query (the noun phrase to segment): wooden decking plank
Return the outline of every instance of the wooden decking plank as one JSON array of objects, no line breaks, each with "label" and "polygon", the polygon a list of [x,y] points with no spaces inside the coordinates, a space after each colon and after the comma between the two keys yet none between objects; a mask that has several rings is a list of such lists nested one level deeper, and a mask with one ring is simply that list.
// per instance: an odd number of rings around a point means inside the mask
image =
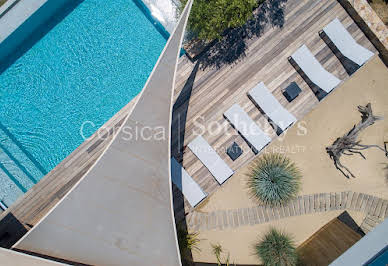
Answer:
[{"label": "wooden decking plank", "polygon": [[335,210],[336,208],[335,193],[331,192],[330,195],[330,210]]},{"label": "wooden decking plank", "polygon": [[314,212],[319,212],[320,210],[319,195],[320,194],[315,194],[313,195],[314,197]]},{"label": "wooden decking plank", "polygon": [[373,214],[374,216],[378,217],[382,207],[383,202],[384,201],[380,198],[379,197],[377,203],[376,208]]},{"label": "wooden decking plank", "polygon": [[371,208],[372,202],[373,204],[374,197],[372,195],[368,195],[368,201],[366,205],[365,212],[365,214],[369,214]]},{"label": "wooden decking plank", "polygon": [[284,204],[286,205],[282,205],[282,207],[284,211],[285,217],[289,217],[291,216],[289,204]]},{"label": "wooden decking plank", "polygon": [[221,210],[218,210],[216,213],[216,229],[221,230],[225,229],[224,228],[224,224],[223,215]]},{"label": "wooden decking plank", "polygon": [[281,205],[278,207],[279,214],[279,218],[281,219],[285,217],[284,207]]},{"label": "wooden decking plank", "polygon": [[252,207],[251,209],[250,207],[250,214],[252,218],[251,219],[253,220],[253,224],[259,224],[259,221],[257,212],[256,207]]},{"label": "wooden decking plank", "polygon": [[222,213],[223,227],[224,228],[230,227],[229,226],[228,220],[228,216],[227,211],[224,211],[223,209]]},{"label": "wooden decking plank", "polygon": [[258,206],[257,208],[257,212],[260,223],[264,223],[265,221],[264,215],[263,208],[262,206]]},{"label": "wooden decking plank", "polygon": [[368,212],[369,215],[373,215],[375,211],[377,206],[380,199],[376,197],[373,197],[373,201]]},{"label": "wooden decking plank", "polygon": [[265,210],[265,214],[267,214],[268,220],[266,221],[272,221],[274,218],[273,208],[272,208],[268,206],[263,210]]},{"label": "wooden decking plank", "polygon": [[341,194],[340,192],[336,192],[335,195],[336,208],[337,210],[341,209]]},{"label": "wooden decking plank", "polygon": [[349,192],[347,191],[343,191],[345,192],[341,192],[341,208],[343,211],[346,207],[346,203],[348,195]]},{"label": "wooden decking plank", "polygon": [[353,195],[354,194],[351,190],[348,194],[346,204],[346,209],[350,209],[351,204]]},{"label": "wooden decking plank", "polygon": [[231,228],[235,228],[236,227],[234,223],[234,215],[233,210],[228,210],[227,213],[228,219],[228,223]]},{"label": "wooden decking plank", "polygon": [[299,202],[298,198],[294,198],[296,199],[292,200],[292,203],[294,207],[295,215],[298,216],[300,215],[300,209]]},{"label": "wooden decking plank", "polygon": [[238,212],[237,210],[233,210],[233,227],[235,228],[239,226],[240,225],[239,220]]},{"label": "wooden decking plank", "polygon": [[309,195],[309,205],[310,213],[314,213],[315,212],[314,205],[314,197],[313,195]]},{"label": "wooden decking plank", "polygon": [[307,195],[302,196],[304,197],[304,205],[305,213],[307,214],[311,213],[310,204],[309,196]]},{"label": "wooden decking plank", "polygon": [[322,212],[326,211],[326,200],[325,193],[320,193],[319,197],[320,199],[319,198],[320,202],[320,212]]},{"label": "wooden decking plank", "polygon": [[244,208],[243,211],[244,224],[247,225],[249,224],[249,213],[248,208]]},{"label": "wooden decking plank", "polygon": [[280,218],[280,213],[279,209],[281,209],[277,206],[276,205],[273,209],[273,215],[274,213],[273,218],[275,220],[281,219]]},{"label": "wooden decking plank", "polygon": [[242,208],[238,208],[240,209],[237,209],[238,217],[239,225],[241,226],[245,225],[245,221],[243,213],[243,209]]},{"label": "wooden decking plank", "polygon": [[307,212],[305,212],[304,203],[304,197],[302,196],[298,196],[298,200],[300,212],[301,215],[303,215]]},{"label": "wooden decking plank", "polygon": [[330,193],[325,193],[325,199],[326,211],[330,211]]},{"label": "wooden decking plank", "polygon": [[364,212],[365,210],[368,199],[368,195],[364,193],[360,193],[362,194],[362,200],[361,205],[359,210],[360,212]]},{"label": "wooden decking plank", "polygon": [[385,214],[387,210],[388,204],[388,200],[384,200],[382,204],[382,206],[379,214],[378,215],[379,218],[383,219],[385,218]]},{"label": "wooden decking plank", "polygon": [[355,210],[355,208],[359,194],[358,192],[354,192],[353,195],[351,202],[350,208],[351,210]]}]

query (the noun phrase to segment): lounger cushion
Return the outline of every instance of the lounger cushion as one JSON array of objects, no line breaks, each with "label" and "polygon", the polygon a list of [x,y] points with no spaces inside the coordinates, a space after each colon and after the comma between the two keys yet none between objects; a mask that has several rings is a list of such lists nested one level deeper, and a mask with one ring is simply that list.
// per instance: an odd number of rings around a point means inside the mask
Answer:
[{"label": "lounger cushion", "polygon": [[210,172],[215,178],[218,182],[220,184],[224,183],[232,174],[233,176],[233,171],[222,159],[217,153],[208,143],[202,136],[197,136],[193,141],[188,144],[188,146],[190,149],[198,158]]},{"label": "lounger cushion", "polygon": [[341,81],[332,74],[325,70],[323,67],[310,51],[305,45],[301,46],[291,57],[298,65],[301,69],[313,83],[319,87],[327,93],[334,89]]},{"label": "lounger cushion", "polygon": [[283,131],[295,122],[296,122],[296,118],[282,106],[268,89],[262,81],[257,86],[250,90],[248,94],[253,101],[259,106],[272,121]]},{"label": "lounger cushion", "polygon": [[185,170],[176,160],[175,158],[171,158],[171,175],[172,181],[181,191],[192,207],[194,207],[206,197],[206,195],[199,186]]},{"label": "lounger cushion", "polygon": [[323,29],[324,32],[337,48],[343,55],[354,62],[360,66],[369,60],[374,54],[370,51],[357,43],[351,35],[337,18],[336,18]]},{"label": "lounger cushion", "polygon": [[253,147],[256,153],[263,149],[272,139],[262,131],[259,127],[249,116],[238,104],[235,104],[227,110],[224,114],[226,118],[252,147]]}]

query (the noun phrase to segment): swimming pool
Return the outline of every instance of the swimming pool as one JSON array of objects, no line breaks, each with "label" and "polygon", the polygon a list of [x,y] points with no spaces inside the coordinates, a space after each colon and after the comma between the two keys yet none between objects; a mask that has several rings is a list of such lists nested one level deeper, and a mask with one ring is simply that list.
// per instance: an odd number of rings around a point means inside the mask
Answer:
[{"label": "swimming pool", "polygon": [[86,127],[84,133],[89,136],[138,94],[143,87],[166,42],[165,38],[133,0],[72,0],[73,4],[69,4],[36,31],[6,60],[0,63],[0,200],[10,205],[51,170],[84,141],[80,133],[81,124],[86,121],[92,121],[96,127]]}]

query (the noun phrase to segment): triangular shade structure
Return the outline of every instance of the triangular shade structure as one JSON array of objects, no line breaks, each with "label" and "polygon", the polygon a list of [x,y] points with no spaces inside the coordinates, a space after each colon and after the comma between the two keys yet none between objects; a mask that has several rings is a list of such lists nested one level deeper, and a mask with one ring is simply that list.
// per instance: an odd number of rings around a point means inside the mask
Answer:
[{"label": "triangular shade structure", "polygon": [[170,136],[172,101],[176,68],[185,29],[192,3],[190,0],[184,10],[174,32],[168,41],[135,106],[111,144],[93,167],[50,213],[45,217],[16,244],[14,248],[75,262],[94,265],[180,265],[180,260],[173,216],[170,171]]}]

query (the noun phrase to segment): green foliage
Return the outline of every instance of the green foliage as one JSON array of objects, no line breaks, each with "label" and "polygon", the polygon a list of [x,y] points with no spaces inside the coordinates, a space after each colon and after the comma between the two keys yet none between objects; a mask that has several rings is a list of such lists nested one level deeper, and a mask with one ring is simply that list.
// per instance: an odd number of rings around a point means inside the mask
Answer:
[{"label": "green foliage", "polygon": [[178,241],[181,257],[183,259],[189,259],[191,251],[197,251],[197,252],[201,251],[198,245],[200,241],[199,237],[199,233],[195,232],[196,233],[189,233],[182,227],[184,226],[177,226],[177,235]]},{"label": "green foliage", "polygon": [[249,175],[248,186],[253,196],[260,200],[265,204],[273,206],[286,203],[297,195],[300,188],[301,173],[294,163],[292,163],[286,156],[279,154],[263,154],[254,164]]},{"label": "green foliage", "polygon": [[[200,39],[209,41],[215,39],[220,39],[224,31],[229,28],[235,28],[244,25],[251,16],[254,8],[257,7],[258,1],[256,0],[195,0],[190,15],[188,24],[189,30],[193,33]],[[183,8],[188,0],[181,0],[182,4]]]},{"label": "green foliage", "polygon": [[224,251],[221,245],[219,244],[211,244],[213,254],[216,256],[218,266],[224,265],[229,266],[230,264],[230,254],[228,251],[224,264],[222,261],[222,253],[224,253]]},{"label": "green foliage", "polygon": [[271,229],[264,237],[255,247],[256,253],[262,261],[265,266],[292,266],[297,264],[298,257],[296,251],[294,244],[290,236],[280,232],[275,229]]}]

